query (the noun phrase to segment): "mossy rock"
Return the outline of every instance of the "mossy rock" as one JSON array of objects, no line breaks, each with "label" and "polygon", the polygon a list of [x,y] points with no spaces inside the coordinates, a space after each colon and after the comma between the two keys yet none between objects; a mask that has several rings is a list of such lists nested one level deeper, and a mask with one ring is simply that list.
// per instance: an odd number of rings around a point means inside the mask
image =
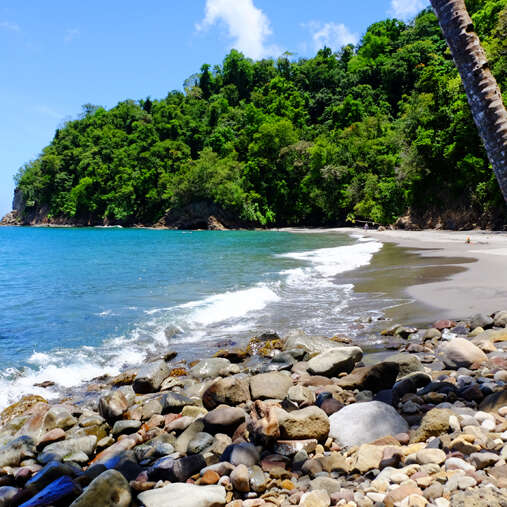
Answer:
[{"label": "mossy rock", "polygon": [[25,395],[17,402],[9,406],[2,411],[0,415],[0,421],[4,424],[8,422],[12,419],[19,416],[24,414],[36,404],[39,403],[48,403],[46,399],[41,396],[37,395]]}]

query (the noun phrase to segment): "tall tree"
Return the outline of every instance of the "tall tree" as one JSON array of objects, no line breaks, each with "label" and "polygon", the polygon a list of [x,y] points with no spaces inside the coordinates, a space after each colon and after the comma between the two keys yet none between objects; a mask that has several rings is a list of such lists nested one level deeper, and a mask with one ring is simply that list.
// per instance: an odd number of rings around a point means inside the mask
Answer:
[{"label": "tall tree", "polygon": [[477,126],[490,161],[499,183],[504,198],[507,204],[507,112],[503,103],[501,93],[497,83],[489,68],[487,59],[468,12],[464,0],[430,0],[462,80],[474,120]]}]

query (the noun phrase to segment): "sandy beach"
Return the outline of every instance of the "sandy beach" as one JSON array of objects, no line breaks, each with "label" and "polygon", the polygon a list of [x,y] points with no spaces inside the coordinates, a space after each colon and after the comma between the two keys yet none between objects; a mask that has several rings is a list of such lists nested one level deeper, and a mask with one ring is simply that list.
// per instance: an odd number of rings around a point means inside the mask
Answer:
[{"label": "sandy beach", "polygon": [[[450,270],[444,280],[434,282],[421,280],[405,289],[408,296],[422,303],[439,309],[439,314],[451,318],[459,318],[479,312],[489,312],[493,309],[507,309],[507,233],[486,231],[440,231],[434,230],[414,231],[392,230],[380,231],[372,230],[366,231],[354,228],[337,228],[336,232],[361,234],[386,243],[392,243],[408,249],[429,260],[436,257],[450,258],[449,267],[454,266],[461,269]],[[460,259],[468,259],[463,264]],[[465,242],[470,237],[470,243]]]}]

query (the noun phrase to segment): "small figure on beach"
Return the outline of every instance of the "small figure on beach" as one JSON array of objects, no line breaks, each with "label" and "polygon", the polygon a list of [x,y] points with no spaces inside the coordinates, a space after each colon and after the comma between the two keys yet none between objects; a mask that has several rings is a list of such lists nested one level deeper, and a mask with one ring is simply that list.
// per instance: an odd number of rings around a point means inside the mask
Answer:
[{"label": "small figure on beach", "polygon": [[466,244],[470,244],[471,242],[470,237],[467,237],[465,241]]},{"label": "small figure on beach", "polygon": [[364,226],[364,230],[368,230],[369,228],[368,223],[365,223]]}]

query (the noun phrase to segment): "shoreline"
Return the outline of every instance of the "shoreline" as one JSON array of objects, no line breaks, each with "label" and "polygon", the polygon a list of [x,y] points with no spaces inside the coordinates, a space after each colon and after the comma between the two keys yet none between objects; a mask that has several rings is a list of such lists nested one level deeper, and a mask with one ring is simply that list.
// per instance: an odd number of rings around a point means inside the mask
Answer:
[{"label": "shoreline", "polygon": [[[288,228],[279,230],[298,233],[336,232],[350,235],[357,234],[377,240],[385,244],[392,244],[414,253],[427,261],[427,276],[416,277],[409,281],[403,292],[408,297],[436,311],[444,318],[458,318],[475,313],[484,313],[507,307],[507,232],[485,231],[481,230],[467,231],[424,230],[420,231],[388,230],[381,231],[342,227],[326,229],[304,229]],[[447,270],[443,269],[441,263],[431,264],[434,259],[448,259]],[[471,243],[465,243],[468,236]]]}]

